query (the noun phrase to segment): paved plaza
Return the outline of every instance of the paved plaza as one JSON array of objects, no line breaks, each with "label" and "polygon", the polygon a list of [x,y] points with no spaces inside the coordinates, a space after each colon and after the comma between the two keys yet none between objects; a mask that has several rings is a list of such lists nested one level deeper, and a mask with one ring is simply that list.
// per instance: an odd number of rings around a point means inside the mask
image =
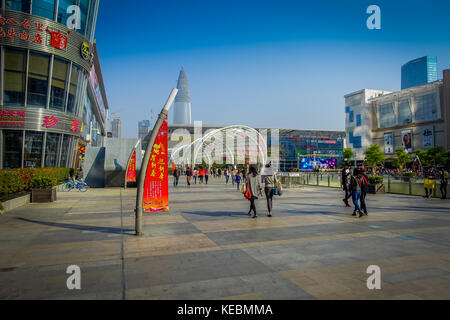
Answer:
[{"label": "paved plaza", "polygon": [[[179,188],[170,188],[170,213],[146,214],[144,218],[144,236],[134,236],[134,212],[136,189],[127,188],[91,189],[86,193],[75,191],[59,194],[55,203],[33,203],[9,212],[0,217],[0,299],[450,299],[450,200],[430,199],[392,194],[368,196],[369,216],[358,219],[351,216],[352,208],[344,208],[341,190],[323,187],[307,187],[296,189],[286,189],[282,197],[275,197],[273,218],[266,217],[265,198],[257,201],[258,219],[252,219],[247,216],[249,204],[231,183],[225,186],[224,179],[210,179],[210,184],[185,187],[185,179],[181,176]],[[70,264],[81,267],[81,290],[68,290],[66,269]],[[377,264],[381,270],[381,290],[369,290],[366,285],[367,277],[366,268]]]}]

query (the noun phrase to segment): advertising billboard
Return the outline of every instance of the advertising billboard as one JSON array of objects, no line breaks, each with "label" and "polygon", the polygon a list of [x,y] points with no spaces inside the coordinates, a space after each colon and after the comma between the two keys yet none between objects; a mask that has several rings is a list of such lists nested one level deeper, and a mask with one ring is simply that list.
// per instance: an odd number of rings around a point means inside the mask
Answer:
[{"label": "advertising billboard", "polygon": [[402,146],[405,152],[410,153],[412,153],[413,150],[412,145],[412,130],[408,129],[410,130],[405,130],[401,131],[401,136]]},{"label": "advertising billboard", "polygon": [[337,167],[337,159],[335,158],[326,158],[328,159],[316,158],[315,160],[315,164],[313,158],[301,158],[300,165],[300,169],[303,170],[312,170],[316,167],[320,169],[336,169]]},{"label": "advertising billboard", "polygon": [[387,154],[393,154],[394,152],[393,137],[393,133],[391,132],[389,133],[385,133],[384,136],[384,153]]},{"label": "advertising billboard", "polygon": [[426,126],[421,128],[422,145],[422,149],[425,150],[426,150],[429,148],[434,147],[434,127],[432,126]]}]

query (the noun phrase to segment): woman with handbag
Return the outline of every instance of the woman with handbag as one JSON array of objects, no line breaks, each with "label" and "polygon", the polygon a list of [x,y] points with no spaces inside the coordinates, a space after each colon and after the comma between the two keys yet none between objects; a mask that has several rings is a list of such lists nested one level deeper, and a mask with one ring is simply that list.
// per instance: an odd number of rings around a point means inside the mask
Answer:
[{"label": "woman with handbag", "polygon": [[250,202],[250,209],[248,213],[249,217],[251,214],[252,209],[254,213],[254,214],[252,218],[257,218],[256,208],[255,201],[262,192],[262,189],[260,183],[260,176],[259,176],[255,167],[251,166],[250,169],[249,173],[247,177],[247,184],[246,191],[244,195]]},{"label": "woman with handbag", "polygon": [[262,177],[261,179],[265,186],[264,190],[265,192],[267,203],[268,213],[268,217],[272,217],[272,213],[273,201],[272,201],[274,193],[274,190],[276,190],[276,185],[277,181],[272,168],[271,167],[271,163],[267,163],[262,173]]}]

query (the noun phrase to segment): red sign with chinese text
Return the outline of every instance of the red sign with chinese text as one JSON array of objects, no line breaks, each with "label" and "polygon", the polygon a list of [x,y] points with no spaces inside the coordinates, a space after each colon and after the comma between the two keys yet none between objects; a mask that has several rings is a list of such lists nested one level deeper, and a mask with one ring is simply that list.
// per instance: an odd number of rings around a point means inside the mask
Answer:
[{"label": "red sign with chinese text", "polygon": [[133,153],[130,159],[127,169],[127,174],[126,181],[129,182],[136,182],[136,149],[134,149]]},{"label": "red sign with chinese text", "polygon": [[167,123],[167,115],[159,131],[151,153],[147,169],[144,184],[143,207],[143,212],[169,211],[168,182],[168,146]]},{"label": "red sign with chinese text", "polygon": [[5,110],[0,110],[0,125],[24,126],[25,124],[25,111]]}]

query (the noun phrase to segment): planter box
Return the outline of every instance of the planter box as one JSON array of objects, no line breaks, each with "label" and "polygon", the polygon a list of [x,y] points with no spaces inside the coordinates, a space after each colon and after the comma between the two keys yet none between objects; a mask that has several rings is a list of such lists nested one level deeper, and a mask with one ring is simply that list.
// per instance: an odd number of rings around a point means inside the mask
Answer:
[{"label": "planter box", "polygon": [[373,194],[381,193],[385,193],[385,185],[383,184],[369,184],[368,187],[368,193]]},{"label": "planter box", "polygon": [[56,193],[56,187],[52,187],[54,188],[44,189],[32,189],[32,198],[31,202],[52,202],[57,200]]}]

